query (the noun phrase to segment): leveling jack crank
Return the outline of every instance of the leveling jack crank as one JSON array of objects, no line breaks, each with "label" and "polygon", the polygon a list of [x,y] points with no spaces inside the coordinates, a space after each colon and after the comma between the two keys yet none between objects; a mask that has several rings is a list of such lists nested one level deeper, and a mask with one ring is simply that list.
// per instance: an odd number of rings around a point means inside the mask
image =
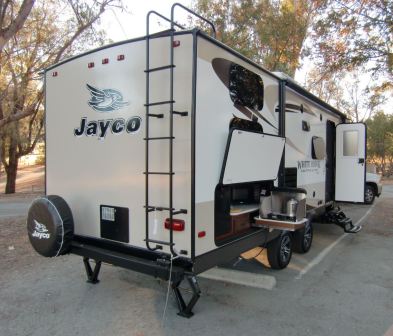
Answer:
[{"label": "leveling jack crank", "polygon": [[344,232],[349,233],[355,233],[359,232],[362,228],[362,226],[354,225],[352,224],[352,220],[346,216],[342,210],[338,207],[334,209],[329,211],[325,214],[327,222],[329,222],[335,224],[339,226],[344,229]]}]

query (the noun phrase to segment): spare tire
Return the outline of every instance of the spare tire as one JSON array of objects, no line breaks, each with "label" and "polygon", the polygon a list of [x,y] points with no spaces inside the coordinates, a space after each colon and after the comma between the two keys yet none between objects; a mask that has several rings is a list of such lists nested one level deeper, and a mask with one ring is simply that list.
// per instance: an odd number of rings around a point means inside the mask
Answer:
[{"label": "spare tire", "polygon": [[59,196],[53,195],[41,197],[33,201],[28,211],[27,224],[27,229],[30,242],[34,249],[40,254],[46,257],[52,257],[62,255],[69,251],[71,242],[73,237],[74,227],[72,213],[68,205],[64,199]]}]

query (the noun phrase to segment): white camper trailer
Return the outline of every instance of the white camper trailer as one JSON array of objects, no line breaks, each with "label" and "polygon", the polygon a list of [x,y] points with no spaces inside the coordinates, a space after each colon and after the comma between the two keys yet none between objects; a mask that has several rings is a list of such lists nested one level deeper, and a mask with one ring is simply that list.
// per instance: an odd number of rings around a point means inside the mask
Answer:
[{"label": "white camper trailer", "polygon": [[[176,3],[172,8],[171,29],[157,34],[149,34],[149,21],[154,12],[147,14],[147,36],[106,46],[66,60],[45,70],[46,114],[46,196],[33,202],[28,214],[28,230],[31,243],[44,256],[55,256],[70,252],[83,256],[89,281],[96,283],[102,261],[162,278],[170,281],[178,302],[180,315],[189,317],[200,294],[195,276],[256,246],[266,246],[272,268],[284,268],[289,262],[293,246],[297,251],[305,252],[310,248],[312,239],[311,218],[334,204],[334,200],[363,202],[365,145],[365,129],[363,124],[346,124],[344,115],[318,99],[284,76],[267,71],[200,30],[175,30],[174,8],[187,9]],[[193,298],[186,305],[178,286],[186,278],[193,292]],[[352,228],[348,219],[336,213],[331,217]],[[97,261],[93,270],[89,260]]]}]

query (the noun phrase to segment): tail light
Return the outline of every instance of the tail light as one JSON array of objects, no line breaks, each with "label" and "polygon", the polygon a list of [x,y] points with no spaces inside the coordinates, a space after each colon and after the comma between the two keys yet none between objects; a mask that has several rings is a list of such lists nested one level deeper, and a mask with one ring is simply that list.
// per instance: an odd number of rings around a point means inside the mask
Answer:
[{"label": "tail light", "polygon": [[169,230],[172,228],[173,231],[184,231],[185,225],[185,224],[184,220],[178,219],[172,219],[172,224],[169,218],[168,217],[165,221],[165,228]]}]

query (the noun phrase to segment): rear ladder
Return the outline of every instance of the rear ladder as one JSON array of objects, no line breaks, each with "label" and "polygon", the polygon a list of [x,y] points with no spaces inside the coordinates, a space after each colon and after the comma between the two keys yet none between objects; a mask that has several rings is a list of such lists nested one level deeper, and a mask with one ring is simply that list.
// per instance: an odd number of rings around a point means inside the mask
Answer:
[{"label": "rear ladder", "polygon": [[[145,105],[146,113],[146,127],[145,148],[145,197],[146,245],[149,250],[153,250],[162,249],[162,245],[170,246],[170,250],[173,256],[177,255],[174,249],[173,234],[173,216],[180,214],[187,214],[187,209],[175,209],[173,206],[173,177],[175,173],[173,170],[173,142],[174,138],[173,120],[174,114],[183,117],[189,116],[187,111],[174,111],[174,105],[176,102],[174,99],[174,71],[175,67],[174,60],[174,49],[177,45],[174,40],[175,27],[186,29],[174,21],[174,10],[177,6],[190,13],[211,26],[213,33],[213,37],[215,37],[215,26],[209,21],[180,4],[176,2],[171,9],[171,19],[165,17],[155,11],[151,11],[147,14],[146,27],[146,101]],[[153,68],[150,68],[150,39],[153,37],[150,34],[150,19],[151,15],[155,15],[171,24],[169,32],[170,38],[170,63]],[[151,205],[149,201],[149,175],[167,175],[169,178],[169,206],[155,205]],[[150,141],[169,141],[169,170],[158,172],[149,170],[149,145]],[[149,237],[149,213],[155,211],[169,211],[169,241],[154,240]],[[169,100],[150,102],[150,74],[154,72],[163,71],[169,71],[170,73],[169,86],[170,90],[169,95]],[[150,135],[149,124],[149,118],[155,118],[162,119],[166,116],[162,113],[151,113],[150,107],[160,105],[169,105],[169,133],[167,136],[155,137]],[[155,247],[151,247],[150,243],[155,244]]]}]

